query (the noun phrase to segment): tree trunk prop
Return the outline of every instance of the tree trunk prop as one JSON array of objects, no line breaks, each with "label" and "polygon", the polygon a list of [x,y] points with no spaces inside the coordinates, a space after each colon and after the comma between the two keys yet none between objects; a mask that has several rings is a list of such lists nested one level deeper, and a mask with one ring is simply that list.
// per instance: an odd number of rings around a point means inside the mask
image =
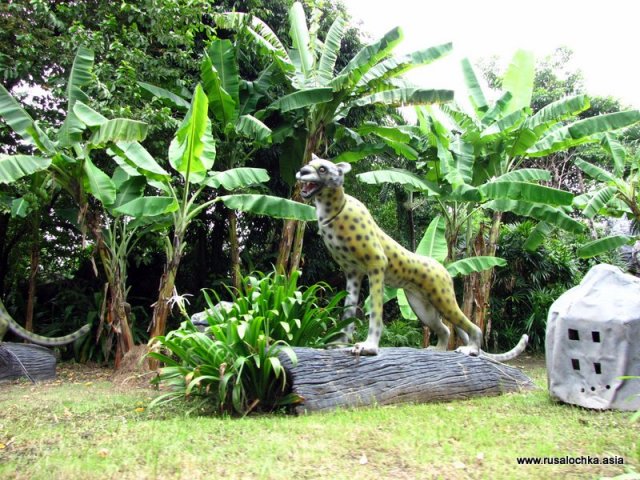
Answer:
[{"label": "tree trunk prop", "polygon": [[25,377],[33,381],[55,379],[56,375],[56,358],[52,351],[47,348],[37,345],[5,342],[0,342],[0,382],[3,381],[13,380]]},{"label": "tree trunk prop", "polygon": [[381,348],[379,355],[357,357],[351,354],[350,349],[321,350],[308,348],[294,348],[298,360],[295,367],[285,354],[280,354],[280,360],[286,369],[292,392],[304,400],[296,408],[296,413],[319,411],[375,405],[385,405],[403,403],[426,403],[465,399],[478,396],[494,396],[509,392],[517,392],[536,388],[531,380],[518,369],[483,357],[472,357],[452,351],[442,352],[426,349],[402,348]]}]

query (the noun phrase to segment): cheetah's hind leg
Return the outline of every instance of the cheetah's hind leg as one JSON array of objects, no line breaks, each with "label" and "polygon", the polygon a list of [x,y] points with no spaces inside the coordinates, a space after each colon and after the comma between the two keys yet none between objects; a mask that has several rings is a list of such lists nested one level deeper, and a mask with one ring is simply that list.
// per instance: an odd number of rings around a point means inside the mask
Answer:
[{"label": "cheetah's hind leg", "polygon": [[423,325],[430,328],[437,336],[438,340],[435,347],[427,347],[440,351],[447,351],[450,332],[447,326],[442,322],[440,314],[428,299],[421,295],[411,292],[405,290],[408,301],[412,309]]}]

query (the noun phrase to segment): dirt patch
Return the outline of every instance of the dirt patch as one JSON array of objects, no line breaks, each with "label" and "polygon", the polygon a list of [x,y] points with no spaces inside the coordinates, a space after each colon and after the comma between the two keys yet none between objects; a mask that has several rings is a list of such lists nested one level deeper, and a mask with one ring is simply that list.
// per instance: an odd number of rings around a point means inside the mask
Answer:
[{"label": "dirt patch", "polygon": [[150,381],[157,375],[156,371],[149,368],[146,356],[148,349],[146,345],[137,345],[124,355],[119,369],[114,372],[111,379],[116,386],[122,388],[140,387],[147,388],[150,386]]}]

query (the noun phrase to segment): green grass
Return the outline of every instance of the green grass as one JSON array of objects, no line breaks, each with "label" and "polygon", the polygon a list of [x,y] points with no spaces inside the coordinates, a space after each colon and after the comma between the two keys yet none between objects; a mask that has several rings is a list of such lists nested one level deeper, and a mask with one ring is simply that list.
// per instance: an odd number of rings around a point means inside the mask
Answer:
[{"label": "green grass", "polygon": [[296,417],[282,415],[224,418],[200,416],[197,405],[177,402],[167,407],[145,408],[157,392],[140,388],[120,389],[104,379],[105,373],[86,372],[78,376],[63,369],[61,381],[36,385],[24,383],[0,386],[0,479],[102,479],[174,478],[195,479],[284,479],[325,478],[329,479],[530,478],[595,478],[625,473],[623,466],[519,466],[515,459],[520,456],[623,457],[627,466],[640,471],[639,424],[629,423],[630,413],[591,411],[552,402],[547,395],[544,369],[538,366],[526,369],[540,387],[539,391],[441,404],[411,405],[362,409]]}]

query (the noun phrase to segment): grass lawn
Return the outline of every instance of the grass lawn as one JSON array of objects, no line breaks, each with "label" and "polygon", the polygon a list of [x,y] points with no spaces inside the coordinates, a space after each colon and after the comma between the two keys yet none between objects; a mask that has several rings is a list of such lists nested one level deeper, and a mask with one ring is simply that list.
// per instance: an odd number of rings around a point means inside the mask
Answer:
[{"label": "grass lawn", "polygon": [[[110,371],[63,364],[57,381],[35,385],[18,383],[0,385],[0,478],[39,479],[263,479],[432,479],[592,478],[609,477],[640,470],[640,422],[630,423],[630,413],[591,411],[552,402],[547,395],[545,371],[539,359],[523,360],[523,367],[541,388],[537,391],[449,403],[372,408],[302,416],[268,415],[237,419],[200,416],[193,404],[183,403],[147,409],[147,405],[158,392],[147,388],[123,386],[110,380]],[[518,465],[517,457],[562,457],[623,458],[625,465]]]}]

